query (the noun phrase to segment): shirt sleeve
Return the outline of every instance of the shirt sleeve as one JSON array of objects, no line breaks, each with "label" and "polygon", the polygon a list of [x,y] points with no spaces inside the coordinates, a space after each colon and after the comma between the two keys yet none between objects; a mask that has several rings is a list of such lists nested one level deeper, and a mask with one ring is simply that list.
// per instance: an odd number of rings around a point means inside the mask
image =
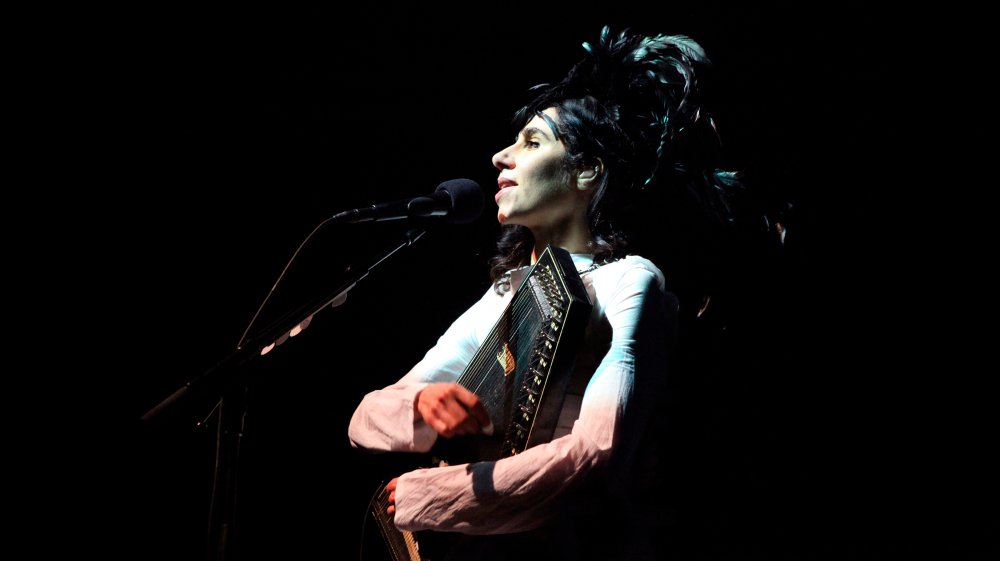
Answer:
[{"label": "shirt sleeve", "polygon": [[352,416],[348,430],[348,436],[353,447],[381,451],[424,452],[430,450],[437,438],[437,433],[415,414],[414,403],[417,394],[431,382],[456,382],[474,356],[484,338],[483,329],[484,321],[499,317],[507,298],[498,295],[491,289],[456,320],[417,364],[395,384],[366,394]]},{"label": "shirt sleeve", "polygon": [[526,531],[542,525],[550,519],[568,492],[614,462],[628,460],[642,426],[650,413],[652,399],[637,394],[647,384],[655,384],[666,372],[666,340],[670,315],[664,311],[666,299],[659,273],[635,266],[610,281],[614,285],[607,289],[595,286],[596,306],[601,306],[612,330],[611,346],[599,364],[585,391],[579,415],[570,434],[501,460],[418,470],[402,475],[397,485],[395,525],[401,529],[415,531],[428,529],[476,534],[495,534]]}]

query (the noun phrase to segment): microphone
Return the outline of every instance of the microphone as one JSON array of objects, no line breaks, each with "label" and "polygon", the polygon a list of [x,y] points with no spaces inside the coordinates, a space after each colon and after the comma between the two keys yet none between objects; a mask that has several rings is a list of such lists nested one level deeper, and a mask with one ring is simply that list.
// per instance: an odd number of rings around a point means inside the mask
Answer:
[{"label": "microphone", "polygon": [[441,183],[431,196],[423,196],[384,203],[375,204],[338,213],[330,219],[335,222],[348,223],[371,221],[383,221],[417,217],[441,216],[449,223],[460,224],[470,223],[479,217],[484,207],[484,198],[481,187],[474,181],[467,179],[453,179]]}]

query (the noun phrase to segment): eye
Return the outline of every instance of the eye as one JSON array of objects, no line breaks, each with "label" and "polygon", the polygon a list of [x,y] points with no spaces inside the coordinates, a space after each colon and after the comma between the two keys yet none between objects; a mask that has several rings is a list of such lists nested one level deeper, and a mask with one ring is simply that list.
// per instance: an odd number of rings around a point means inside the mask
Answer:
[{"label": "eye", "polygon": [[526,139],[524,145],[529,148],[537,148],[540,146],[539,142],[530,139]]}]

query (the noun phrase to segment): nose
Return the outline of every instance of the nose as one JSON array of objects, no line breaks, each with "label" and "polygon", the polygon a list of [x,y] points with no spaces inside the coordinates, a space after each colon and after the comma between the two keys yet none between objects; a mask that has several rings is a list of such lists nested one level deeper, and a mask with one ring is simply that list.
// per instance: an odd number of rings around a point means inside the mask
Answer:
[{"label": "nose", "polygon": [[514,167],[512,158],[510,155],[510,146],[493,155],[492,160],[492,164],[497,168],[501,170],[507,169],[511,169]]}]

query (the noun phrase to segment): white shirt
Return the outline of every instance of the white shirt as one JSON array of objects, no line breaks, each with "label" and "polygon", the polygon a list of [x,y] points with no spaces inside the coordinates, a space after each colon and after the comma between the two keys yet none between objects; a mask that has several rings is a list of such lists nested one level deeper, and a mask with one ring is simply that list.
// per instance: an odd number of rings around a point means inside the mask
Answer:
[{"label": "white shirt", "polygon": [[[677,300],[665,290],[663,274],[652,262],[637,256],[629,256],[583,274],[582,279],[594,305],[577,361],[553,440],[497,461],[414,470],[398,478],[394,524],[402,530],[432,530],[479,534],[499,534],[532,530],[552,520],[575,488],[603,473],[603,484],[615,495],[627,493],[634,453],[667,370],[667,351],[674,338]],[[427,452],[438,436],[422,419],[414,420],[414,398],[430,382],[456,382],[506,307],[526,268],[512,273],[512,288],[501,297],[491,288],[447,329],[432,349],[397,383],[365,395],[351,419],[348,435],[354,446],[374,450]],[[594,264],[591,255],[573,254],[573,261],[581,272]]]}]

